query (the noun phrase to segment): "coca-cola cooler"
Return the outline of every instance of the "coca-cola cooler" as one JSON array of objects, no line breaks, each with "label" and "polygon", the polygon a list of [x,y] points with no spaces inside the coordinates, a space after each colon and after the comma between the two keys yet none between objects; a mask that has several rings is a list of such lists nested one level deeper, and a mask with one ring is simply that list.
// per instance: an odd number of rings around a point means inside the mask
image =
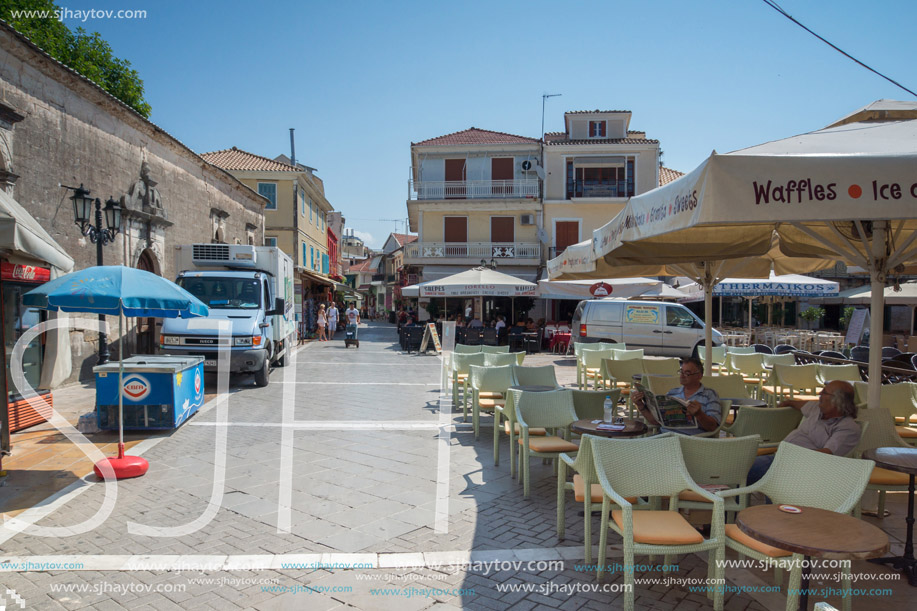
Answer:
[{"label": "coca-cola cooler", "polygon": [[[121,391],[123,398],[124,430],[174,429],[186,421],[204,404],[204,383],[203,356],[140,355],[123,360],[124,370]],[[111,362],[93,368],[96,378],[96,406],[98,427],[104,430],[118,430],[118,392],[119,362]]]}]

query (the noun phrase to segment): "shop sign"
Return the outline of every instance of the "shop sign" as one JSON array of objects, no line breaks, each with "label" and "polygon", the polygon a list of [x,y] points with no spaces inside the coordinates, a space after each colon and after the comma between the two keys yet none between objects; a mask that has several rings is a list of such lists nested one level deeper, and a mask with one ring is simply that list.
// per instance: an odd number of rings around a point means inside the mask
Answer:
[{"label": "shop sign", "polygon": [[0,262],[0,276],[4,280],[35,283],[44,283],[50,281],[50,269],[34,266],[11,264],[13,263],[5,262]]},{"label": "shop sign", "polygon": [[139,401],[147,397],[150,393],[151,389],[151,385],[148,379],[143,376],[136,374],[130,374],[124,379],[123,386],[123,394],[125,398],[134,401]]}]

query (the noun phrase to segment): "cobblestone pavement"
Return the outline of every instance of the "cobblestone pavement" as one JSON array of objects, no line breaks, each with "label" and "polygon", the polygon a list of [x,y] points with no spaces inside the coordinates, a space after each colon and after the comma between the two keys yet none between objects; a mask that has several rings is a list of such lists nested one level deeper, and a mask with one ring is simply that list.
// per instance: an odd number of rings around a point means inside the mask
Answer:
[{"label": "cobblestone pavement", "polygon": [[[212,404],[176,432],[137,445],[152,465],[147,476],[118,483],[115,505],[101,524],[77,535],[49,537],[14,530],[30,518],[27,510],[0,529],[0,583],[20,598],[5,601],[10,610],[22,599],[27,609],[169,609],[173,608],[354,609],[605,609],[622,607],[620,571],[600,585],[583,565],[582,517],[571,497],[567,502],[567,540],[558,543],[555,531],[556,480],[550,466],[532,461],[532,497],[524,501],[518,482],[509,477],[508,460],[494,467],[488,419],[478,443],[468,425],[446,414],[448,436],[440,433],[440,360],[436,357],[400,353],[393,326],[375,323],[361,330],[361,348],[345,349],[341,340],[309,344],[297,353],[294,367],[275,370],[267,389],[248,388],[241,379],[229,399],[224,486],[215,485],[221,478],[219,409]],[[93,482],[60,499],[60,506],[35,524],[41,527],[75,527],[105,507],[106,485]],[[709,609],[710,601],[684,585],[636,585],[637,609]],[[757,611],[784,606],[781,594],[727,593],[725,609]],[[703,579],[707,573],[706,557],[692,555],[678,558],[678,579]],[[526,364],[556,363],[562,384],[574,382],[572,359],[533,354]],[[727,570],[730,586],[772,585],[772,575]],[[899,584],[885,609],[910,602]],[[620,561],[619,540],[612,534],[609,562]],[[664,579],[662,572],[637,571],[637,578]],[[292,400],[290,412],[284,412],[285,396]],[[503,439],[502,456],[508,457],[508,442]],[[157,534],[148,527],[171,529]],[[79,563],[75,571],[62,563]],[[33,563],[27,570],[15,563]]]}]

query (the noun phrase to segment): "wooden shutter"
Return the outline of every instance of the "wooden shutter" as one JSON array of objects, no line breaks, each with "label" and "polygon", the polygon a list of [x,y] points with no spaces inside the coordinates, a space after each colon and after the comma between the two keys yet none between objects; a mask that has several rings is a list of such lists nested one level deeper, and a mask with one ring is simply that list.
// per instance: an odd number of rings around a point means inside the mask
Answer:
[{"label": "wooden shutter", "polygon": [[[462,257],[467,256],[467,217],[444,217],[444,240],[447,244],[446,249],[446,257]],[[452,245],[447,243],[460,243]]]},{"label": "wooden shutter", "polygon": [[491,241],[497,243],[514,243],[514,233],[515,217],[505,217],[491,216]]},{"label": "wooden shutter", "polygon": [[447,184],[445,188],[445,198],[449,198],[464,199],[466,194],[464,181],[466,181],[466,159],[445,159],[445,181],[453,184]]},{"label": "wooden shutter", "polygon": [[513,192],[514,166],[514,158],[493,158],[491,171],[492,189],[492,194],[510,194]]},{"label": "wooden shutter", "polygon": [[565,248],[578,242],[579,234],[579,221],[556,221],[555,228],[556,254],[560,254]]}]

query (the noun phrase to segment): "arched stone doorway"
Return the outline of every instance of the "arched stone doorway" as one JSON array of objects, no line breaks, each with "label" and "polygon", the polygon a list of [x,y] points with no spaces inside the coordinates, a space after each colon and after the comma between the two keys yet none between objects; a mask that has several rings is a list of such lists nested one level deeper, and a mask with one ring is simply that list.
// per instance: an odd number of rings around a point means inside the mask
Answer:
[{"label": "arched stone doorway", "polygon": [[[137,335],[136,344],[136,354],[154,354],[156,349],[157,340],[156,318],[138,318],[136,330]],[[155,254],[148,248],[141,253],[136,266],[139,269],[153,273],[157,275],[161,275]]]}]

